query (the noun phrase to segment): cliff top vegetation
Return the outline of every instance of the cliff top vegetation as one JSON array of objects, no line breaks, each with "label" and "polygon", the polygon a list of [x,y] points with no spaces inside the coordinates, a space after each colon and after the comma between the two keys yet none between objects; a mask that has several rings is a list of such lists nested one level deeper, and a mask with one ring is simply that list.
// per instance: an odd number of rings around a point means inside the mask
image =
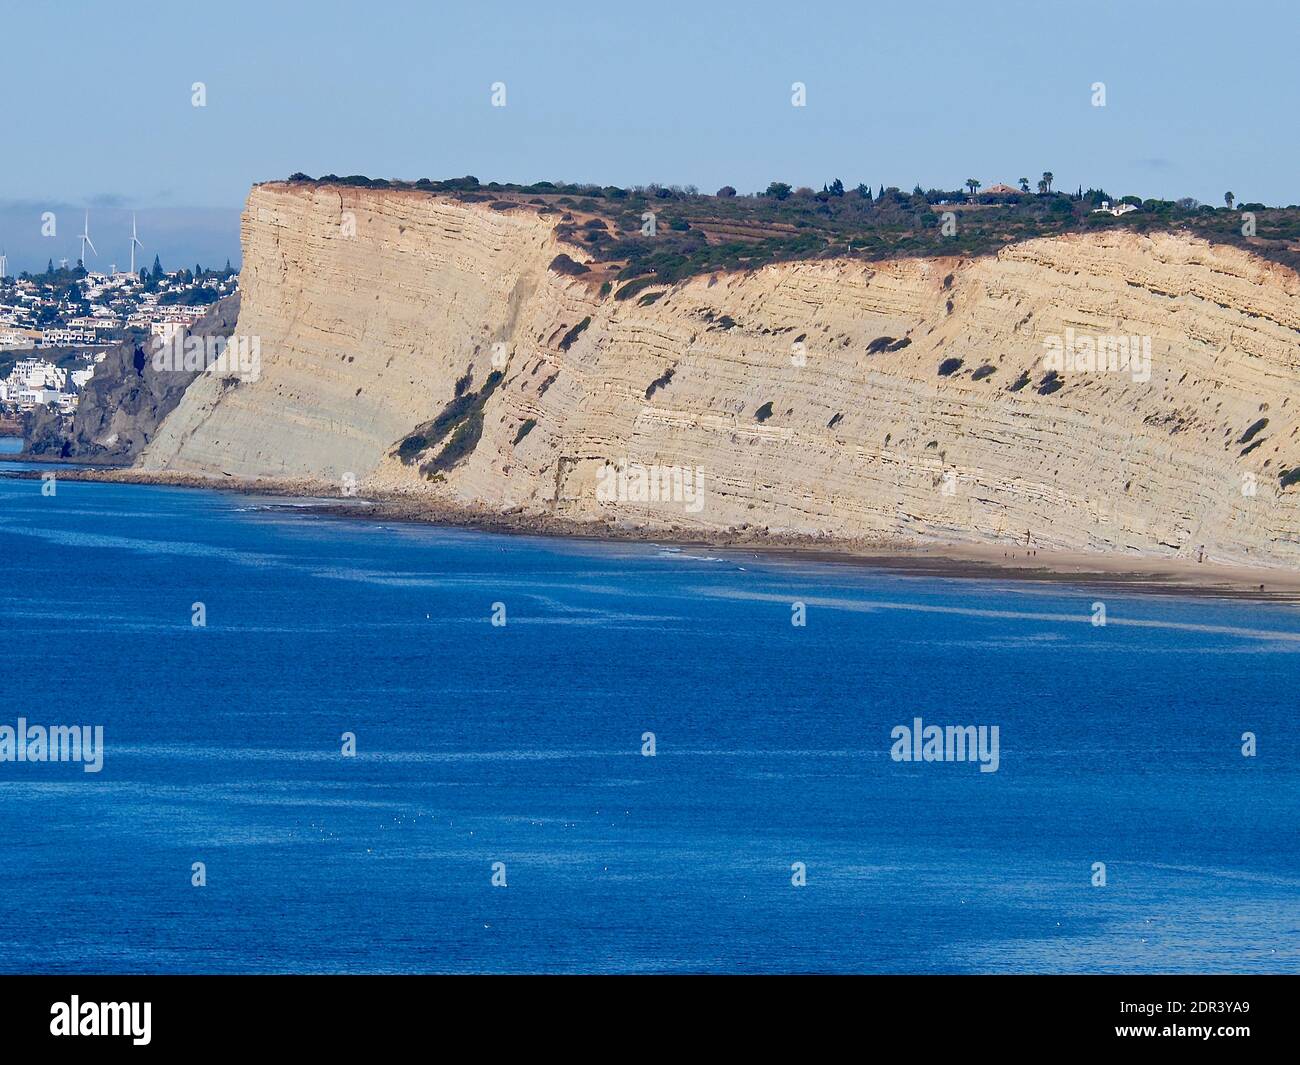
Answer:
[{"label": "cliff top vegetation", "polygon": [[[750,269],[780,261],[851,257],[869,260],[942,255],[969,257],[990,254],[1010,244],[1038,237],[1116,228],[1142,233],[1177,231],[1246,249],[1300,272],[1300,206],[1270,208],[1261,203],[1237,203],[1230,192],[1219,207],[1191,199],[1167,200],[1112,195],[1099,187],[1067,193],[1051,189],[1051,172],[1045,172],[1032,190],[1027,179],[986,192],[973,177],[956,190],[848,187],[838,178],[815,190],[773,181],[765,191],[745,195],[726,185],[710,196],[693,187],[650,185],[627,188],[543,181],[530,184],[480,183],[476,177],[416,181],[293,174],[289,183],[415,190],[486,204],[496,210],[531,209],[558,216],[558,235],[590,254],[594,280],[609,282],[617,298],[626,298],[647,287],[713,271]],[[1103,203],[1126,212],[1119,215],[1100,210]],[[579,272],[566,262],[562,272]]]}]

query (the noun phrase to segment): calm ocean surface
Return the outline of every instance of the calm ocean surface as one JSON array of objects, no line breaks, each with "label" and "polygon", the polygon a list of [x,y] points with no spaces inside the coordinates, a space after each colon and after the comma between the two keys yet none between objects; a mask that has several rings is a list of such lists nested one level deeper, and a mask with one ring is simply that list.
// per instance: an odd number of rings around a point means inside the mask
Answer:
[{"label": "calm ocean surface", "polygon": [[[230,493],[62,482],[51,498],[34,482],[0,478],[0,638],[6,651],[0,724],[103,724],[107,753],[98,775],[75,764],[0,763],[0,970],[66,972],[882,971],[1297,971],[1300,967],[1300,612],[1290,607],[1099,594],[1087,589],[909,578],[843,566],[757,559],[750,553],[550,540],[326,518]],[[1000,767],[891,761],[890,730],[919,716],[927,723],[1000,726]],[[807,627],[790,624],[793,601],[807,603]],[[1241,756],[1244,731],[1258,735],[1258,757]],[[192,862],[206,863],[207,886],[191,887]],[[1106,600],[1108,625],[1089,623],[1096,599]],[[356,734],[356,758],[341,757],[342,733]],[[1093,862],[1106,863],[1106,887],[1091,886]],[[657,756],[641,756],[642,733],[655,733]],[[807,886],[791,886],[794,862],[806,863]],[[191,625],[193,603],[205,604],[207,627]],[[505,863],[506,888],[491,885],[495,862]],[[506,625],[492,625],[493,603],[505,604]]]}]

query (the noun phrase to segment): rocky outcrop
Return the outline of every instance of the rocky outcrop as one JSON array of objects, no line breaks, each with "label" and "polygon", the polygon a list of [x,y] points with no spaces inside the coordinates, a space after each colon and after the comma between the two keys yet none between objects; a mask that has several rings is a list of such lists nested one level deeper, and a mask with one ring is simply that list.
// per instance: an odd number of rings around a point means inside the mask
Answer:
[{"label": "rocky outcrop", "polygon": [[[622,302],[601,289],[597,277],[552,265],[585,256],[556,238],[554,217],[404,191],[271,184],[254,188],[244,214],[243,306],[236,331],[260,340],[261,377],[237,386],[211,373],[196,379],[142,454],[143,469],[344,486],[537,517],[701,533],[745,529],[852,539],[1033,543],[1054,548],[1276,563],[1299,561],[1300,438],[1300,277],[1245,251],[1184,236],[1113,231],[1029,241],[984,258],[798,262],[650,287]],[[1150,371],[1051,369],[1052,338],[1147,337]],[[647,498],[640,470],[660,467],[672,498]]]},{"label": "rocky outcrop", "polygon": [[[139,456],[166,416],[172,412],[200,370],[156,369],[146,342],[128,341],[109,350],[84,388],[70,424],[54,432],[48,422],[42,423],[40,433],[28,433],[26,450],[33,454],[56,455],[68,459],[102,462],[130,462]],[[236,293],[217,302],[189,331],[195,337],[229,337],[238,318],[240,295]]]},{"label": "rocky outcrop", "polygon": [[70,447],[67,434],[71,423],[71,415],[62,413],[56,405],[40,404],[22,413],[19,423],[24,453],[29,455],[56,459],[69,457]]}]

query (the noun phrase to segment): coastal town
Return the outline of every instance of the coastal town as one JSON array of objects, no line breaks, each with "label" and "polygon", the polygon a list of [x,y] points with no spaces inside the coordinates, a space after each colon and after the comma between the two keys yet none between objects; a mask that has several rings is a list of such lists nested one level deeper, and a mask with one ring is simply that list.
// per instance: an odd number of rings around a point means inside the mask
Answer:
[{"label": "coastal town", "polygon": [[167,338],[187,329],[220,299],[236,291],[239,277],[228,261],[222,269],[207,269],[199,264],[166,272],[156,255],[151,268],[89,272],[80,260],[74,266],[50,261],[43,273],[8,276],[6,258],[0,253],[0,418],[12,418],[45,403],[64,413],[75,411],[80,394],[109,349],[128,340],[142,344],[152,337]]}]

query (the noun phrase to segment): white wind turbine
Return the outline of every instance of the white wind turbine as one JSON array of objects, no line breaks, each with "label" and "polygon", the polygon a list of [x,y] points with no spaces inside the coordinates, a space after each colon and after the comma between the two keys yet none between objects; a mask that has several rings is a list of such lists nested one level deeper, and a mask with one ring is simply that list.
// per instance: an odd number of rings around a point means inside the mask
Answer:
[{"label": "white wind turbine", "polygon": [[85,215],[85,220],[83,232],[80,236],[81,244],[81,266],[88,271],[87,262],[85,254],[86,245],[88,244],[93,252],[98,256],[98,253],[89,236],[88,229],[88,209]]},{"label": "white wind turbine", "polygon": [[143,248],[142,242],[138,241],[136,227],[136,216],[133,211],[132,222],[131,251],[131,271],[132,275],[136,275],[135,260],[135,252],[137,247]]}]

